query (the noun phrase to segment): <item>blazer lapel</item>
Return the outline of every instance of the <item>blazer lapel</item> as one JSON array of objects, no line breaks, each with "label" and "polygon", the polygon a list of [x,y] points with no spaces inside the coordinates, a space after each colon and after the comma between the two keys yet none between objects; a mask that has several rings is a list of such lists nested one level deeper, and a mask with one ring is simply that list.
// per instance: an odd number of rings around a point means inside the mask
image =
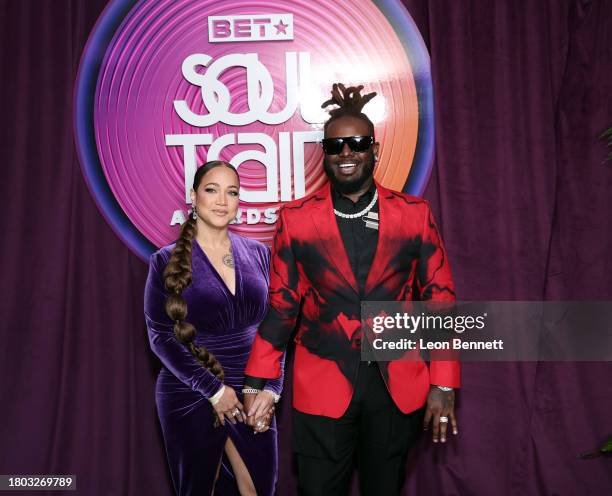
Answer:
[{"label": "blazer lapel", "polygon": [[330,184],[329,183],[317,193],[317,201],[313,206],[311,213],[312,220],[319,236],[319,241],[326,253],[328,258],[334,265],[337,271],[341,276],[354,291],[359,295],[359,291],[355,277],[351,268],[337,224],[334,212],[331,196]]},{"label": "blazer lapel", "polygon": [[401,227],[401,214],[393,203],[394,197],[391,191],[376,183],[377,188],[379,195],[378,205],[379,213],[379,235],[376,249],[374,257],[366,282],[364,293],[367,295],[377,284],[382,277],[389,264],[392,251],[388,249],[392,244],[392,233]]}]

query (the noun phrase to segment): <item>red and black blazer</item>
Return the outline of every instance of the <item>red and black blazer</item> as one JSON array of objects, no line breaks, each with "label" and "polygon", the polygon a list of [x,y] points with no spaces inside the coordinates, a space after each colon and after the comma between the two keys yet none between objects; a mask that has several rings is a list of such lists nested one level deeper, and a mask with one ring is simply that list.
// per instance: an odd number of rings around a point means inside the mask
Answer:
[{"label": "red and black blazer", "polygon": [[[259,328],[245,372],[249,377],[278,378],[281,373],[281,358],[300,318],[295,340],[296,346],[293,377],[293,406],[301,412],[335,418],[342,416],[350,402],[361,356],[360,296],[359,289],[346,254],[333,211],[330,185],[302,199],[285,204],[280,210],[273,246],[270,270],[270,310]],[[427,202],[421,199],[393,191],[376,184],[379,195],[379,237],[375,255],[365,286],[365,299],[372,301],[394,301],[425,300],[454,301],[455,294],[448,261],[439,233]],[[396,360],[378,364],[395,404],[406,414],[424,405],[431,384],[459,387],[460,365],[455,361],[432,361],[429,366],[422,360]]]}]

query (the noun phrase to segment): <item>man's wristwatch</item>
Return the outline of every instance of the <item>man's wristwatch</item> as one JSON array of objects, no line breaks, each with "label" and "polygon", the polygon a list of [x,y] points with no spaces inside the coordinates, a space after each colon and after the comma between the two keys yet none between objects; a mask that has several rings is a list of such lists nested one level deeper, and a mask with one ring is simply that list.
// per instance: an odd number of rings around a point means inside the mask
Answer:
[{"label": "man's wristwatch", "polygon": [[257,394],[262,390],[254,388],[250,387],[245,387],[242,389],[242,393],[245,394]]},{"label": "man's wristwatch", "polygon": [[[249,387],[245,387],[241,390],[243,394],[257,394],[262,391],[262,390],[254,388]],[[268,389],[263,389],[263,391],[264,391],[268,393],[273,397],[274,401],[275,404],[279,402],[281,396]]]}]

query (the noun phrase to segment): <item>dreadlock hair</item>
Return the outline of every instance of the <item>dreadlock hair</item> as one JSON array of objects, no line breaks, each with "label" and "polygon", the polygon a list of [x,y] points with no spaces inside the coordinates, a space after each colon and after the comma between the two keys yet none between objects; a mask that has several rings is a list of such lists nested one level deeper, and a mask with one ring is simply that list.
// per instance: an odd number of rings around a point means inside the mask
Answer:
[{"label": "dreadlock hair", "polygon": [[341,83],[334,83],[331,92],[332,98],[324,102],[320,107],[324,108],[330,105],[337,105],[337,107],[329,111],[330,118],[324,123],[324,132],[331,122],[345,116],[357,117],[366,121],[371,131],[372,136],[374,136],[374,125],[367,115],[362,112],[363,107],[373,98],[376,96],[377,92],[372,92],[365,95],[361,95],[361,91],[364,87],[363,85],[346,87]]},{"label": "dreadlock hair", "polygon": [[[192,283],[192,243],[197,231],[196,220],[190,215],[188,220],[181,227],[180,234],[163,274],[165,287],[169,294],[165,306],[166,314],[175,322],[174,333],[177,340],[186,346],[198,361],[215,375],[220,381],[224,381],[224,372],[220,363],[213,354],[204,347],[195,345],[193,341],[196,334],[195,326],[184,320],[187,316],[187,303],[181,293]],[[193,189],[197,190],[203,177],[212,169],[218,167],[228,167],[238,175],[235,168],[229,163],[217,160],[208,162],[198,168],[194,176]]]}]

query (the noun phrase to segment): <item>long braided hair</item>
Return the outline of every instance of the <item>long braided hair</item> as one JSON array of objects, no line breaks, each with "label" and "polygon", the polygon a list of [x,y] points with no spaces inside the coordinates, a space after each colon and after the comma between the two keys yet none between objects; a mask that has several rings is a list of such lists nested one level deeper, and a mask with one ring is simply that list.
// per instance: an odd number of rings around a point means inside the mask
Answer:
[{"label": "long braided hair", "polygon": [[372,92],[361,96],[361,91],[364,85],[346,87],[343,83],[334,83],[331,92],[332,97],[321,105],[322,109],[330,105],[338,106],[328,111],[330,116],[323,126],[325,131],[329,124],[335,120],[342,117],[349,116],[360,118],[367,122],[371,131],[373,137],[374,135],[374,125],[367,115],[362,112],[363,107],[378,93]]},{"label": "long braided hair", "polygon": [[[197,231],[196,220],[190,215],[188,220],[181,227],[180,234],[163,274],[165,287],[169,294],[165,306],[166,314],[175,322],[174,331],[176,339],[187,347],[198,361],[215,375],[220,381],[224,381],[224,372],[220,363],[212,353],[202,346],[196,346],[193,342],[197,331],[194,326],[185,320],[187,316],[187,303],[181,293],[192,283],[192,243]],[[238,175],[234,167],[229,163],[222,161],[210,161],[198,168],[194,176],[193,189],[196,191],[203,177],[212,169],[218,167],[227,167],[231,169]]]}]

